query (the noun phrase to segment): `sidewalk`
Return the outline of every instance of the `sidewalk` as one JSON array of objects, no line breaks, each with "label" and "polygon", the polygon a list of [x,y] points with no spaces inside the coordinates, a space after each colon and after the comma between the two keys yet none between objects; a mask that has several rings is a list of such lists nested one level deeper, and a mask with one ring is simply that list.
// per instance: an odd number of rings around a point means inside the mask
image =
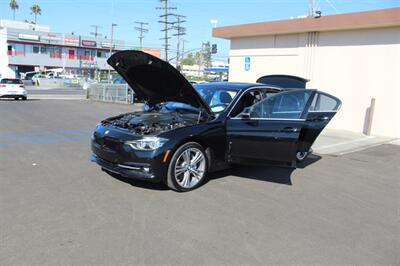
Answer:
[{"label": "sidewalk", "polygon": [[343,130],[325,129],[317,139],[312,148],[315,153],[319,154],[340,155],[362,150],[371,147],[386,143],[395,143],[400,141],[392,138],[376,136],[367,136],[363,134]]}]

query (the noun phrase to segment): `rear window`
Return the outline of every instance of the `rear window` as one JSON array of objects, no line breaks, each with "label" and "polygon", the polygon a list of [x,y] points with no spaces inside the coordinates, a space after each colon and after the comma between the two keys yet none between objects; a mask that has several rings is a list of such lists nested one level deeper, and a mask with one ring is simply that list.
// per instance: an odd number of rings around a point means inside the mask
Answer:
[{"label": "rear window", "polygon": [[0,82],[2,84],[23,84],[23,82],[19,79],[2,79]]}]

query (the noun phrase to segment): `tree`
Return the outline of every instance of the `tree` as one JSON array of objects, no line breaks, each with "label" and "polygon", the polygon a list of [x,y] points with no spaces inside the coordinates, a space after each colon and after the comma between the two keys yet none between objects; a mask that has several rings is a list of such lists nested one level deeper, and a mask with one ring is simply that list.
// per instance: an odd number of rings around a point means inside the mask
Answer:
[{"label": "tree", "polygon": [[16,1],[17,0],[11,0],[9,4],[9,6],[13,11],[13,20],[15,20],[15,14],[16,10],[20,7],[19,6]]},{"label": "tree", "polygon": [[192,53],[189,53],[186,58],[182,59],[181,61],[181,65],[194,65],[196,63]]},{"label": "tree", "polygon": [[41,11],[42,11],[39,5],[38,4],[34,4],[30,7],[31,13],[32,14],[36,15],[35,16],[35,24],[37,24],[37,15],[41,15]]},{"label": "tree", "polygon": [[210,42],[206,42],[205,44],[204,42],[202,46],[203,62],[206,67],[210,67],[212,64],[212,54]]}]

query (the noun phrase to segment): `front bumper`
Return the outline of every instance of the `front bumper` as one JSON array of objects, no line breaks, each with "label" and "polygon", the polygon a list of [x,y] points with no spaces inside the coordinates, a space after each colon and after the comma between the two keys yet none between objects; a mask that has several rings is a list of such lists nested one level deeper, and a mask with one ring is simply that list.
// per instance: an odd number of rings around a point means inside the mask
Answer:
[{"label": "front bumper", "polygon": [[153,174],[152,169],[150,164],[130,164],[130,165],[114,163],[107,161],[99,157],[92,153],[91,161],[96,163],[100,166],[105,170],[122,176],[128,178],[152,181],[157,182],[160,180]]},{"label": "front bumper", "polygon": [[23,97],[27,97],[27,94],[0,94],[0,98],[15,98],[19,97],[17,98]]}]

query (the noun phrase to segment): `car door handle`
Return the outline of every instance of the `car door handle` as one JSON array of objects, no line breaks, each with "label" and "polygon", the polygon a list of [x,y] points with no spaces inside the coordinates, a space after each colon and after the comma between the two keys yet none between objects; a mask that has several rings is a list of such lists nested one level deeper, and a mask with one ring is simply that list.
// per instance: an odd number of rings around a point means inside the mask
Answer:
[{"label": "car door handle", "polygon": [[327,116],[319,116],[315,118],[314,117],[313,121],[319,121],[323,122],[324,121],[328,121],[330,118]]},{"label": "car door handle", "polygon": [[288,127],[286,127],[284,128],[280,131],[285,132],[291,133],[292,132],[297,132],[298,130],[298,128]]}]

